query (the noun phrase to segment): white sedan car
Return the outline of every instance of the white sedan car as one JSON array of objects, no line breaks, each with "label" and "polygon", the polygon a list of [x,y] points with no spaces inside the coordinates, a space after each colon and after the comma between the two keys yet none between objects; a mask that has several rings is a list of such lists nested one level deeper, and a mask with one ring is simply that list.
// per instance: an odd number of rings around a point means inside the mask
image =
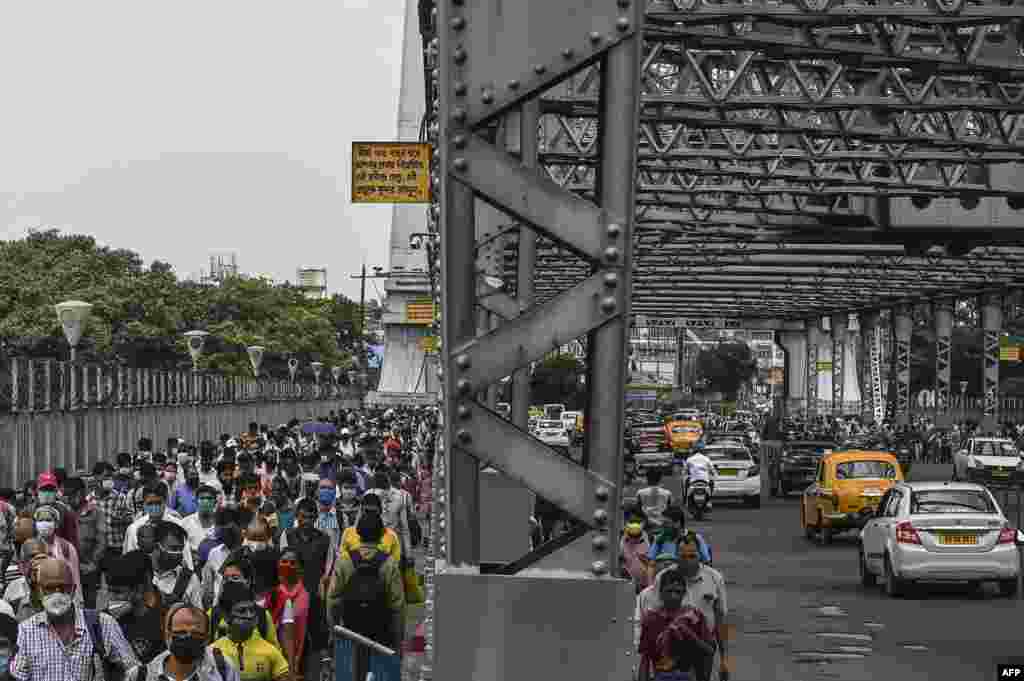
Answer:
[{"label": "white sedan car", "polygon": [[569,447],[569,438],[561,420],[548,420],[542,419],[537,423],[536,435],[541,441],[550,446],[555,447]]},{"label": "white sedan car", "polygon": [[725,498],[740,499],[749,506],[756,508],[760,506],[761,487],[759,465],[749,450],[740,444],[729,441],[721,444],[712,444],[699,451],[710,459],[715,468],[714,488],[712,498],[717,500]]},{"label": "white sedan car", "polygon": [[984,484],[997,484],[1008,485],[1019,481],[1021,476],[1022,462],[1020,452],[1010,440],[1002,438],[988,438],[978,437],[969,439],[964,448],[955,453],[953,464],[953,479]]},{"label": "white sedan car", "polygon": [[882,499],[875,516],[866,523],[860,535],[859,566],[862,585],[871,587],[881,578],[887,595],[900,596],[913,584],[921,582],[967,582],[975,586],[985,581],[996,581],[1005,595],[1016,595],[1019,569],[1017,542],[1018,533],[1009,524],[993,495],[983,485],[957,482],[901,482],[891,488]]}]

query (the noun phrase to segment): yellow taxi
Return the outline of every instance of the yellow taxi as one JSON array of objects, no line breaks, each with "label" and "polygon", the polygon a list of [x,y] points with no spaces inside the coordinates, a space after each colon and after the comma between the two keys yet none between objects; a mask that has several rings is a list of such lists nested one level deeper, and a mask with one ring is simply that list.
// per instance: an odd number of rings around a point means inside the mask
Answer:
[{"label": "yellow taxi", "polygon": [[678,420],[674,419],[668,421],[665,427],[667,441],[674,452],[690,451],[703,435],[703,423],[693,420]]},{"label": "yellow taxi", "polygon": [[895,456],[886,452],[858,450],[834,451],[824,456],[819,463],[815,480],[803,493],[801,499],[801,523],[806,537],[811,540],[816,536],[822,544],[830,543],[835,532],[860,529],[870,519],[886,491],[895,484],[903,480],[903,473]]}]

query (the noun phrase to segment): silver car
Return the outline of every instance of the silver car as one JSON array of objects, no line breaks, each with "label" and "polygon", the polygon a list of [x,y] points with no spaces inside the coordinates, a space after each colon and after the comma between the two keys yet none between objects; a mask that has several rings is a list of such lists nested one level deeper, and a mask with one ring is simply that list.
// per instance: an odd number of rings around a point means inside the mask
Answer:
[{"label": "silver car", "polygon": [[1005,596],[1016,595],[1019,568],[1016,530],[1011,527],[993,495],[983,485],[958,482],[901,482],[892,487],[881,500],[876,513],[864,526],[860,536],[859,565],[862,585],[871,586],[881,579],[887,594],[895,597],[903,594],[913,584],[921,582],[966,582],[977,585],[984,581],[996,581]]}]

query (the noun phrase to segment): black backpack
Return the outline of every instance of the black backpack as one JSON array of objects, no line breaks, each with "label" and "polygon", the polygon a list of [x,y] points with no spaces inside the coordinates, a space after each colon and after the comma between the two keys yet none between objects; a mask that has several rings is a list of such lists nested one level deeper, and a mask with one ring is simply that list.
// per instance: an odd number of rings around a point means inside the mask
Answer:
[{"label": "black backpack", "polygon": [[171,593],[164,598],[164,607],[168,609],[175,604],[182,602],[185,594],[189,586],[194,573],[188,568],[183,565]]},{"label": "black backpack", "polygon": [[392,645],[391,614],[384,582],[380,575],[380,569],[389,556],[379,549],[370,557],[364,557],[359,549],[347,551],[355,569],[343,591],[341,601],[343,626],[353,631],[386,646]]}]

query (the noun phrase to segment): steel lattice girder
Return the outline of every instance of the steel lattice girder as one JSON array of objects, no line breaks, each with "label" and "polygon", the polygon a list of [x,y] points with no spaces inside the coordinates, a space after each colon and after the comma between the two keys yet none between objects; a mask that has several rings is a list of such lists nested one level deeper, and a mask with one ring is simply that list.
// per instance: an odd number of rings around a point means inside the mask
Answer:
[{"label": "steel lattice girder", "polygon": [[[448,526],[450,563],[479,563],[478,461],[486,461],[582,521],[587,532],[570,550],[574,569],[587,569],[598,577],[616,573],[621,474],[623,359],[629,309],[631,272],[635,147],[629,134],[613,133],[603,142],[599,203],[572,193],[494,144],[493,124],[531,97],[591,63],[600,64],[601,77],[608,82],[597,104],[610,129],[635,130],[640,70],[642,5],[608,0],[523,0],[512,5],[476,0],[440,5],[438,141],[442,199],[441,234],[443,284],[445,435],[451,516]],[[551,448],[489,412],[474,399],[485,387],[541,358],[553,347],[588,333],[590,405],[583,467],[566,460]],[[590,273],[584,280],[571,282],[554,297],[524,310],[502,290],[477,284],[475,209],[480,199],[586,262]],[[475,307],[494,308],[506,321],[482,336],[475,331]],[[563,29],[567,16],[578,32],[569,37]]]}]

